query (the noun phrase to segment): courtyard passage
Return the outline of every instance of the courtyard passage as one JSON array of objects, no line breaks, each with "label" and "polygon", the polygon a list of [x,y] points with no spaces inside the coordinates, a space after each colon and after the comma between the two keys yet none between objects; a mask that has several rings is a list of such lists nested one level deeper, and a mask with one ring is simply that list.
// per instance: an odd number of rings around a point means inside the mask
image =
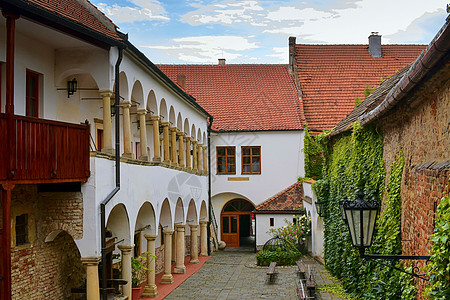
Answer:
[{"label": "courtyard passage", "polygon": [[[226,250],[212,253],[212,258],[207,261],[200,269],[169,294],[165,299],[297,299],[296,294],[296,290],[298,283],[297,270],[297,266],[277,267],[278,274],[277,279],[274,284],[270,284],[266,283],[266,276],[267,267],[257,267],[255,255],[251,249],[227,248]],[[311,264],[316,279],[316,283],[318,287],[330,286],[338,284],[330,276],[324,267],[309,257],[302,258],[305,264]],[[344,299],[335,295],[319,291],[317,293],[316,299]]]}]

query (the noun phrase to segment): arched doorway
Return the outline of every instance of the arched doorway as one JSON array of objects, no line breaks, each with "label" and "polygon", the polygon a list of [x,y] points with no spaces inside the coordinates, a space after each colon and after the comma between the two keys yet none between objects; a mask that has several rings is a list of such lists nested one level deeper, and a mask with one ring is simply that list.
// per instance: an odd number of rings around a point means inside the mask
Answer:
[{"label": "arched doorway", "polygon": [[227,245],[229,247],[252,246],[253,244],[252,239],[254,239],[254,234],[252,218],[252,212],[255,208],[253,204],[246,200],[242,199],[235,199],[228,202],[223,208],[221,214],[221,238]]}]

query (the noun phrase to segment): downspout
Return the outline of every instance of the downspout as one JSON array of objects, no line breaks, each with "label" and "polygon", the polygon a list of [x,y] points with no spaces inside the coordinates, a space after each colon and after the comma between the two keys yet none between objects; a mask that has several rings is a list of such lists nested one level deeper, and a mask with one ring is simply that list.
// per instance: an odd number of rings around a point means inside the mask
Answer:
[{"label": "downspout", "polygon": [[106,214],[105,209],[106,205],[116,194],[120,189],[120,138],[119,107],[120,103],[119,82],[119,68],[123,58],[123,48],[118,46],[118,58],[115,65],[115,103],[114,105],[115,121],[115,179],[116,177],[115,188],[111,192],[100,205],[101,223],[101,260],[102,266],[101,270],[102,278],[102,299],[107,300],[107,296],[106,259],[106,222],[105,218]]},{"label": "downspout", "polygon": [[208,196],[209,216],[209,220],[207,230],[207,237],[208,242],[207,244],[208,254],[210,257],[211,253],[211,247],[210,243],[211,231],[210,229],[212,220],[211,219],[212,211],[211,190],[211,157],[210,136],[211,128],[213,121],[213,116],[209,116],[209,122],[207,130],[208,134],[207,136],[208,144]]}]

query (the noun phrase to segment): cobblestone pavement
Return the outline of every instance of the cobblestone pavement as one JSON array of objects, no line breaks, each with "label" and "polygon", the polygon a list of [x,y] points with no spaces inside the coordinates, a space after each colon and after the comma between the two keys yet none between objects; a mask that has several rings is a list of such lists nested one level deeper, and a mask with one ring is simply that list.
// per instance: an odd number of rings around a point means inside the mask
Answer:
[{"label": "cobblestone pavement", "polygon": [[[296,299],[296,288],[298,284],[297,273],[297,267],[292,266],[286,267],[277,267],[278,275],[274,284],[270,284],[266,283],[266,276],[267,267],[257,267],[256,264],[255,254],[251,251],[246,251],[241,249],[237,251],[231,248],[224,251],[216,252],[212,254],[212,258],[205,263],[202,268],[190,277],[164,299]],[[308,257],[301,258],[307,264],[311,264],[318,286],[334,283],[327,272],[322,265]],[[343,299],[334,295],[326,293],[319,293],[315,299],[334,300]]]}]

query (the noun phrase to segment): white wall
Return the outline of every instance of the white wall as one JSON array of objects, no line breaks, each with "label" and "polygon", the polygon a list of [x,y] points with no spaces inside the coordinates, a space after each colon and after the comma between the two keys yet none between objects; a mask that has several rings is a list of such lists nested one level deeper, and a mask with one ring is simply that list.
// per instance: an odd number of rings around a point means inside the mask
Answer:
[{"label": "white wall", "polygon": [[308,249],[312,252],[313,256],[315,256],[323,258],[324,245],[323,234],[323,222],[321,218],[317,213],[316,207],[314,203],[317,201],[314,193],[312,189],[312,182],[303,182],[304,196],[309,196],[312,200],[312,204],[311,204],[303,200],[303,205],[307,212],[307,215],[311,217],[311,243],[312,249]]},{"label": "white wall", "polygon": [[[272,236],[267,232],[271,229],[275,229],[287,225],[285,219],[292,223],[293,219],[293,214],[256,214],[256,242],[258,249],[264,245]],[[274,225],[272,228],[270,225],[270,218],[274,218]]]}]

